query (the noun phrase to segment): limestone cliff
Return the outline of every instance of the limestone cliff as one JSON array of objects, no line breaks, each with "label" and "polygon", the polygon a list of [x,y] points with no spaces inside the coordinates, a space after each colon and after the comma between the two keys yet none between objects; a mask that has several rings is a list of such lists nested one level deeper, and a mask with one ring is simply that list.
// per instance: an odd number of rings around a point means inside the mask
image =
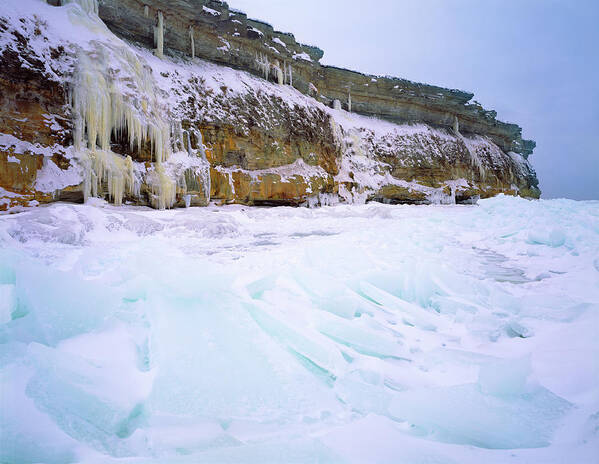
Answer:
[{"label": "limestone cliff", "polygon": [[99,0],[72,0],[60,7],[57,1],[9,0],[0,9],[0,207],[10,211],[58,200],[81,201],[91,196],[105,197],[118,204],[125,202],[159,208],[207,204],[211,200],[261,205],[311,205],[372,200],[397,203],[470,202],[502,192],[538,198],[537,178],[527,159],[535,144],[522,139],[520,127],[495,120],[495,113],[470,102],[472,94],[390,78],[383,78],[319,65],[323,51],[297,43],[293,37],[228,8],[225,2],[196,0]]}]

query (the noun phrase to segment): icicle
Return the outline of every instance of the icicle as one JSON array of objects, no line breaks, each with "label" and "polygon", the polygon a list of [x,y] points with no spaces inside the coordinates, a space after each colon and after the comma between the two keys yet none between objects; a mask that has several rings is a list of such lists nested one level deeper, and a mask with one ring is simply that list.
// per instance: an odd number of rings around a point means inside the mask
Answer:
[{"label": "icicle", "polygon": [[149,7],[150,6],[146,5],[144,7],[144,17],[148,18],[149,16]]},{"label": "icicle", "polygon": [[[172,207],[177,199],[177,192],[186,193],[187,186],[184,175],[174,174],[172,165],[165,164],[173,148],[178,151],[185,150],[186,141],[188,154],[201,156],[204,161],[200,163],[196,174],[201,178],[205,196],[210,199],[210,168],[200,132],[198,152],[192,150],[189,132],[182,130],[181,121],[170,122],[161,102],[161,96],[156,85],[150,68],[129,46],[116,40],[94,41],[90,50],[80,50],[69,95],[72,108],[74,145],[84,170],[83,194],[85,199],[102,194],[106,188],[110,201],[120,206],[126,197],[140,197],[142,179],[150,186],[152,206],[162,209]],[[139,172],[130,156],[122,156],[111,151],[112,136],[121,139],[126,133],[131,152],[149,144],[154,162],[147,170],[139,165]],[[164,19],[162,13],[158,11],[158,24],[156,28],[157,56],[163,53]],[[94,11],[94,2],[86,0],[75,0],[78,4],[87,3],[91,16]]]},{"label": "icicle", "polygon": [[210,202],[211,194],[211,180],[210,165],[207,161],[206,163],[206,167],[203,173],[203,180],[202,184],[204,187],[204,192],[203,192],[207,202],[209,203]]},{"label": "icicle", "polygon": [[166,173],[161,163],[155,163],[154,179],[151,181],[154,206],[158,209],[164,209],[172,207],[176,201],[176,190],[177,185],[176,181],[169,177]]},{"label": "icicle", "polygon": [[203,142],[203,137],[201,131],[197,131],[198,147],[201,159],[205,161],[205,168],[202,174],[202,183],[204,187],[204,195],[208,202],[210,201],[211,189],[211,185],[210,164],[207,159],[206,151]]},{"label": "icicle", "polygon": [[270,62],[267,56],[265,55],[264,54],[262,58],[263,60],[263,68],[265,79],[267,79],[268,80],[270,72]]},{"label": "icicle", "polygon": [[264,78],[264,79],[268,80],[269,75],[271,66],[267,56],[264,54],[256,52],[256,59],[255,59],[258,69],[263,72]]},{"label": "icicle", "polygon": [[338,110],[342,110],[341,102],[338,99],[334,99],[333,102],[333,109]]},{"label": "icicle", "polygon": [[283,73],[280,66],[279,61],[275,61],[275,63],[273,66],[274,69],[277,77],[277,81],[279,85],[284,85],[284,78]]},{"label": "icicle", "polygon": [[133,167],[133,162],[130,156],[124,157],[105,150],[94,150],[91,154],[93,161],[94,179],[96,184],[93,189],[97,193],[104,179],[107,184],[109,197],[115,205],[119,206],[122,204],[125,193],[135,196],[139,195],[140,186],[135,177]]},{"label": "icicle", "polygon": [[203,193],[208,203],[210,200],[211,183],[210,170],[211,166],[207,159],[205,147],[203,141],[202,132],[192,129],[196,138],[198,146],[197,151],[195,154],[191,144],[191,139],[189,131],[186,132],[188,151],[189,156],[199,156],[203,161],[203,166],[196,169],[195,174],[201,178],[201,184],[203,188]]},{"label": "icicle", "polygon": [[[170,132],[168,123],[163,119],[158,96],[151,77],[151,71],[141,64],[137,55],[126,46],[101,43],[91,52],[81,51],[78,57],[77,68],[70,94],[74,124],[74,146],[80,154],[86,171],[84,185],[84,197],[96,196],[105,181],[110,199],[117,205],[122,204],[124,195],[139,196],[140,182],[134,175],[133,162],[130,157],[124,157],[111,151],[111,138],[113,134],[128,133],[130,148],[140,147],[146,139],[151,142],[152,150],[158,164],[167,158],[170,151],[169,141]],[[134,95],[128,96],[123,93],[123,86],[119,79],[127,79],[130,86],[134,86],[136,94],[145,96],[140,102]],[[114,61],[121,73],[117,74],[113,73],[109,64]],[[148,111],[148,102],[152,105]]]},{"label": "icicle", "polygon": [[156,47],[155,52],[156,56],[162,59],[163,58],[164,40],[164,22],[163,13],[160,11],[158,11],[158,25],[154,27],[154,31],[155,43]]},{"label": "icicle", "polygon": [[171,132],[172,146],[174,149],[174,151],[183,151],[185,147],[184,146],[183,131],[181,121],[177,120],[171,124]]},{"label": "icicle", "polygon": [[196,134],[198,141],[198,149],[203,160],[207,161],[207,158],[204,144],[203,143],[203,136],[201,132],[202,131],[197,131]]},{"label": "icicle", "polygon": [[189,131],[185,131],[186,137],[187,147],[187,151],[189,156],[192,156],[193,153],[191,145],[191,140]]},{"label": "icicle", "polygon": [[348,112],[352,112],[352,105],[351,90],[349,90],[348,95]]},{"label": "icicle", "polygon": [[293,85],[292,68],[290,64],[289,64],[285,61],[283,64],[283,78],[284,84]]},{"label": "icicle", "polygon": [[459,135],[459,121],[458,117],[454,115],[453,128],[454,131],[456,135]]},{"label": "icicle", "polygon": [[483,179],[486,175],[486,169],[484,165],[483,161],[478,155],[476,149],[472,149],[469,142],[459,131],[459,126],[458,128],[458,132],[456,132],[456,135],[459,140],[461,140],[468,153],[469,154],[472,166],[476,167],[476,168],[481,179]]},{"label": "icicle", "polygon": [[194,33],[194,29],[192,24],[189,29],[190,36],[191,52],[192,59],[196,58],[195,57],[195,50]]}]

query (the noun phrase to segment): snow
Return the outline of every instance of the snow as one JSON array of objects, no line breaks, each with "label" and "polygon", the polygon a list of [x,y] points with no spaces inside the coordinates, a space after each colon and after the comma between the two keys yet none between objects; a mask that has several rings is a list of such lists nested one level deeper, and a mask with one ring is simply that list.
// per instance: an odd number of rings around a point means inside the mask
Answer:
[{"label": "snow", "polygon": [[[336,205],[317,209],[221,207],[160,211],[137,207],[116,207],[96,198],[83,205],[57,204],[0,218],[0,388],[3,394],[0,421],[0,460],[4,462],[245,462],[562,463],[593,463],[599,448],[599,202],[531,201],[502,196],[471,206]],[[183,153],[175,152],[167,162],[185,163]]]},{"label": "snow", "polygon": [[221,12],[218,11],[205,6],[202,6],[202,10],[206,13],[210,14],[210,15],[219,17],[221,16]]},{"label": "snow", "polygon": [[221,40],[222,45],[221,47],[217,47],[217,50],[219,50],[225,53],[229,51],[230,51],[231,47],[230,43],[222,37],[219,37],[220,42]]},{"label": "snow", "polygon": [[73,164],[67,169],[60,169],[50,158],[44,158],[42,169],[38,172],[34,187],[38,191],[45,193],[53,193],[70,186],[78,186],[83,182],[84,176],[81,168],[77,165]]},{"label": "snow", "polygon": [[297,53],[293,55],[293,59],[296,60],[302,60],[306,61],[311,62],[313,61],[309,55],[305,52],[301,52],[303,53]]},{"label": "snow", "polygon": [[300,176],[307,180],[315,178],[321,178],[326,179],[329,175],[321,166],[312,166],[305,163],[302,159],[297,159],[294,163],[268,169],[256,170],[247,170],[237,167],[227,168],[219,166],[215,168],[220,172],[225,173],[241,172],[250,176],[254,179],[257,179],[262,176],[272,174],[280,176],[282,182],[288,182],[296,176]]},{"label": "snow", "polygon": [[1,187],[0,188],[0,198],[18,198],[19,196],[18,194],[8,191]]},{"label": "snow", "polygon": [[287,46],[282,40],[277,37],[276,37],[272,39],[272,41],[285,48],[287,48]]},{"label": "snow", "polygon": [[34,144],[17,138],[12,135],[0,133],[0,147],[15,154],[32,154],[46,156],[51,156],[55,153],[65,151],[64,147],[58,145],[54,146],[44,146],[40,144]]},{"label": "snow", "polygon": [[253,27],[248,27],[248,31],[251,31],[259,35],[260,36],[264,36],[263,32]]}]

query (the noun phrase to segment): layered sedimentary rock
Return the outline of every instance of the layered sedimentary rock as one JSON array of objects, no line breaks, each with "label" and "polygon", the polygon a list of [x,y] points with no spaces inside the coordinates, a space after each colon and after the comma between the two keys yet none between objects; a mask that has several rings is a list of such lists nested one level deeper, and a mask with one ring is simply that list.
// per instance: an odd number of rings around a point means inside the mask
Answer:
[{"label": "layered sedimentary rock", "polygon": [[[482,134],[490,138],[503,150],[530,155],[535,146],[534,142],[521,139],[521,127],[497,121],[495,111],[486,111],[477,103],[472,101],[472,93],[412,82],[404,79],[368,75],[339,68],[319,65],[324,52],[318,48],[297,43],[292,34],[277,31],[267,23],[250,19],[243,13],[229,8],[227,4],[219,0],[156,0],[152,1],[126,0],[102,0],[100,4],[99,14],[109,28],[118,35],[149,47],[153,46],[153,29],[159,11],[163,16],[165,23],[164,47],[167,52],[191,55],[190,30],[194,38],[195,56],[260,75],[267,74],[267,78],[277,81],[277,69],[281,69],[284,76],[290,71],[291,79],[284,80],[303,93],[315,95],[316,99],[330,106],[336,98],[346,110],[351,98],[352,111],[400,123],[415,121],[451,128],[457,116],[462,132]],[[264,63],[269,63],[269,69],[264,73]]]},{"label": "layered sedimentary rock", "polygon": [[57,1],[26,0],[11,2],[0,10],[0,209],[11,210],[58,200],[82,201],[91,196],[101,196],[119,205],[124,202],[160,208],[207,204],[209,200],[268,205],[311,205],[375,200],[394,203],[469,202],[502,192],[538,198],[537,179],[527,159],[535,143],[522,140],[520,127],[496,121],[495,113],[470,102],[472,94],[389,78],[381,78],[319,65],[322,50],[296,43],[293,37],[231,9],[223,2],[192,0],[167,1],[105,0],[79,0],[60,7]]}]

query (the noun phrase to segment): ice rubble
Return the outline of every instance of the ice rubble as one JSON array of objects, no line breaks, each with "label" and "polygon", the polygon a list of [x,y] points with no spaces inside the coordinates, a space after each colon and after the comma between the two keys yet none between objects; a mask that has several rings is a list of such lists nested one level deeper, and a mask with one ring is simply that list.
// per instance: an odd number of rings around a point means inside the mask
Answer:
[{"label": "ice rubble", "polygon": [[[598,446],[599,271],[599,203],[559,200],[530,202],[505,196],[482,201],[479,207],[407,207],[376,204],[315,209],[223,207],[164,212],[132,207],[115,207],[94,198],[86,205],[59,204],[0,219],[0,372],[2,411],[0,418],[0,460],[10,462],[315,462],[455,462],[464,463],[593,462]],[[545,229],[560,240],[530,239]]]}]

